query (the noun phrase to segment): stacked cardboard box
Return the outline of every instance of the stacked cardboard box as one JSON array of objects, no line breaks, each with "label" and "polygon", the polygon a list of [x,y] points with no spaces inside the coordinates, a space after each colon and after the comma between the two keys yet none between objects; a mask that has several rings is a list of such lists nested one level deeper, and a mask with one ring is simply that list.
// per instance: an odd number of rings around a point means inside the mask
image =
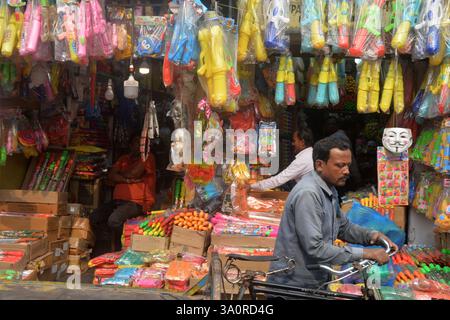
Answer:
[{"label": "stacked cardboard box", "polygon": [[24,274],[28,274],[27,280],[37,279],[47,281],[57,281],[66,269],[68,264],[69,242],[72,221],[72,217],[68,215],[67,202],[67,193],[24,190],[0,190],[0,231],[17,232],[24,231],[36,234],[40,232],[43,236],[24,243],[19,239],[0,242],[0,250],[18,250],[24,252],[23,259],[14,265],[0,265],[0,268],[20,271],[27,270]]},{"label": "stacked cardboard box", "polygon": [[70,251],[69,252],[69,266],[71,266],[71,270],[74,266],[78,266],[80,268],[81,272],[85,272],[87,269],[87,262],[89,261],[91,249],[95,243],[95,238],[88,218],[85,218],[74,216],[72,225],[71,234],[69,240]]}]

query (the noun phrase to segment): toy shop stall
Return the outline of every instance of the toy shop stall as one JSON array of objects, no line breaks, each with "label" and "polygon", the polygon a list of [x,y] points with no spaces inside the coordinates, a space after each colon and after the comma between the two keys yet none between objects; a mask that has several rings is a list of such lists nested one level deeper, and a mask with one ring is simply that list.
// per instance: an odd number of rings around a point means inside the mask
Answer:
[{"label": "toy shop stall", "polygon": [[[449,153],[450,2],[446,0],[403,1],[240,0],[236,1],[104,1],[98,0],[14,1],[0,0],[0,280],[11,285],[30,285],[29,281],[65,282],[79,276],[87,294],[93,289],[140,290],[201,299],[235,297],[243,282],[226,280],[222,272],[230,253],[251,257],[273,256],[285,204],[295,181],[284,181],[265,189],[254,186],[288,168],[297,155],[292,148],[294,131],[310,128],[314,141],[335,134],[350,143],[354,160],[348,185],[339,190],[341,209],[352,222],[387,234],[401,248],[386,264],[334,280],[327,290],[360,296],[368,275],[379,275],[378,299],[449,299]],[[120,224],[121,236],[93,232],[92,218],[104,204],[116,199],[117,186],[142,182],[126,174],[115,186],[109,178],[121,156],[128,153],[136,134],[139,139],[139,157],[144,163],[154,157],[153,176],[157,186],[150,188],[154,200],[140,213]],[[240,271],[269,271],[270,262],[234,261]],[[338,239],[335,245],[347,245]],[[263,274],[255,280],[267,280]]]}]

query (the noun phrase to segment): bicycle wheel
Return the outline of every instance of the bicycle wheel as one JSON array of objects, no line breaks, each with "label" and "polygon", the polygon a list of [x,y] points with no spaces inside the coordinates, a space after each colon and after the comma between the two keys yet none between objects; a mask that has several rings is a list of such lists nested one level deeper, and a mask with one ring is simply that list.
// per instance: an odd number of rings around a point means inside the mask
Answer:
[{"label": "bicycle wheel", "polygon": [[222,292],[223,288],[222,287],[222,277],[223,277],[221,260],[220,259],[218,254],[216,253],[212,253],[210,265],[209,269],[210,291],[210,299],[213,300],[221,300]]}]

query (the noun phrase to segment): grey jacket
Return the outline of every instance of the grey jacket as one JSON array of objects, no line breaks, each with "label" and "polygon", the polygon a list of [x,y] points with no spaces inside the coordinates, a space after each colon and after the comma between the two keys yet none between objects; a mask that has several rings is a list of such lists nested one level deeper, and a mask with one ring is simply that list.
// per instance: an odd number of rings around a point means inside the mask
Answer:
[{"label": "grey jacket", "polygon": [[[296,268],[288,273],[281,273],[270,276],[268,280],[277,283],[310,288],[315,288],[330,279],[330,275],[323,271],[313,268],[305,268],[308,266],[320,264],[333,265],[340,265],[362,259],[363,253],[363,248],[346,247],[340,248],[332,244],[338,238],[350,243],[368,245],[374,231],[363,228],[351,223],[340,211],[337,190],[333,187],[329,187],[325,182],[316,172],[312,171],[304,177],[292,190],[287,199],[277,238],[274,255],[282,257],[295,258]],[[279,269],[286,267],[286,263],[282,260],[271,264],[271,270]]]}]

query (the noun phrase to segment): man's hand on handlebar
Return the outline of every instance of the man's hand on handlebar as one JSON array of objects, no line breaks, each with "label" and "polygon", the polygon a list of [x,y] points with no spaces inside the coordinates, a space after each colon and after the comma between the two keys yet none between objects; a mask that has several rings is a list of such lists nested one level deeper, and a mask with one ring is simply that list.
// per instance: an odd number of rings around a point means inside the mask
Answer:
[{"label": "man's hand on handlebar", "polygon": [[363,259],[367,259],[375,261],[380,265],[383,265],[389,262],[389,256],[385,251],[384,249],[364,249],[363,254]]},{"label": "man's hand on handlebar", "polygon": [[375,232],[372,236],[370,243],[370,244],[374,245],[382,243],[381,242],[381,240],[385,240],[389,245],[392,250],[393,248],[393,251],[398,251],[398,246],[393,242],[386,236],[382,233],[378,232]]}]

